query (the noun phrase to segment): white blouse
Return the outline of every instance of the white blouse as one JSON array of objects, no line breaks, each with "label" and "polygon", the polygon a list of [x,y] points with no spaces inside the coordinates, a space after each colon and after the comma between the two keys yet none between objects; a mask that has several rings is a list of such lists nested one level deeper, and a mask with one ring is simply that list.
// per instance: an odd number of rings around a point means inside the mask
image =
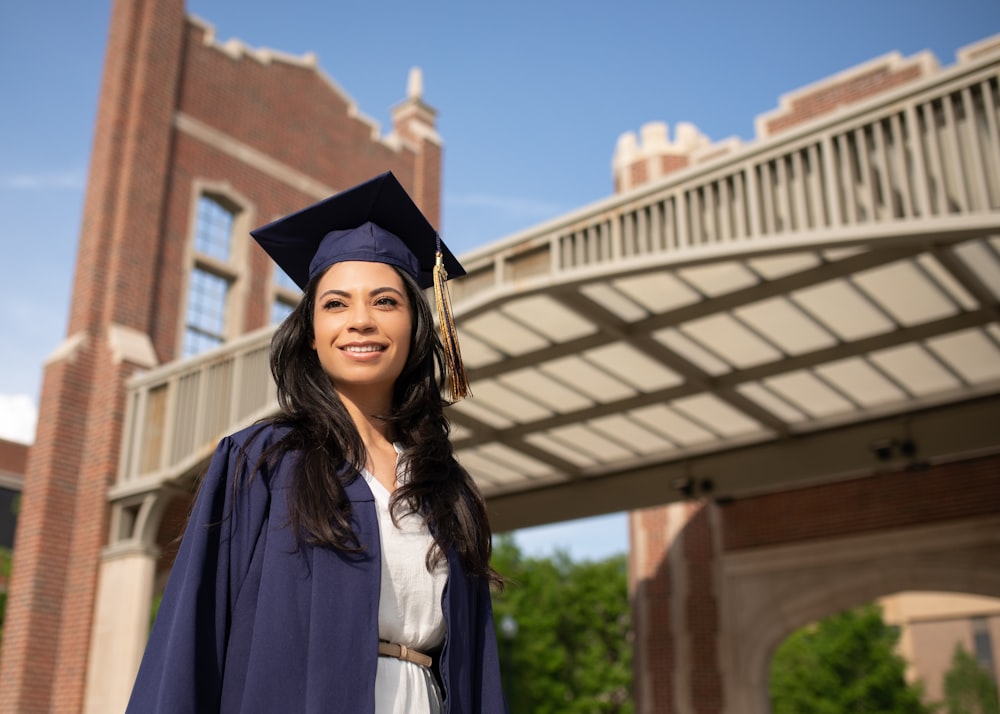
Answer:
[{"label": "white blouse", "polygon": [[[381,538],[381,582],[379,608],[379,638],[425,653],[437,651],[444,642],[446,627],[442,610],[442,597],[447,578],[447,565],[443,561],[437,565],[433,573],[426,569],[426,556],[434,541],[423,518],[418,514],[408,514],[399,520],[398,527],[393,524],[389,509],[390,493],[368,471],[361,471],[374,496]],[[434,675],[428,667],[390,657],[379,656],[375,686],[375,714],[439,714],[442,710],[442,697]],[[399,483],[404,483],[405,471],[397,462],[397,476]]]}]

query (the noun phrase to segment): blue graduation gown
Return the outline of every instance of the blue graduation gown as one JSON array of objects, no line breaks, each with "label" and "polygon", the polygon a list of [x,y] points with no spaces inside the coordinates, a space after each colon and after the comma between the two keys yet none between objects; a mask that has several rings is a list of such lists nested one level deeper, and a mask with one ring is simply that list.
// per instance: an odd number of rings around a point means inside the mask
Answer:
[{"label": "blue graduation gown", "polygon": [[[177,557],[138,674],[127,711],[131,714],[260,713],[373,714],[377,656],[381,552],[374,498],[362,477],[345,486],[352,510],[352,523],[364,553],[348,554],[328,548],[297,545],[289,523],[287,499],[299,458],[287,452],[273,468],[265,467],[246,480],[261,453],[285,432],[275,426],[249,428],[221,440],[201,487]],[[442,604],[448,634],[439,660],[447,714],[505,713],[489,589],[485,579],[466,575],[454,551],[447,554],[449,574]],[[238,466],[241,472],[238,488],[232,487]]]}]

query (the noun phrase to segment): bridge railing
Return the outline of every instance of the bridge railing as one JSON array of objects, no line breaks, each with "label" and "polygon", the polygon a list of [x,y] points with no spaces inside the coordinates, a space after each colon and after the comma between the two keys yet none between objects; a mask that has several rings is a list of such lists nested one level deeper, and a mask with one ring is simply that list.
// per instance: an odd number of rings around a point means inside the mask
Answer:
[{"label": "bridge railing", "polygon": [[1000,60],[994,55],[991,61],[955,67],[767,139],[748,144],[631,191],[606,200],[463,257],[470,276],[456,285],[456,299],[481,291],[498,280],[510,282],[643,255],[711,249],[725,250],[727,245],[791,235],[825,241],[833,232],[856,230],[875,224],[981,213],[1000,209]]},{"label": "bridge railing", "polygon": [[146,485],[176,477],[199,463],[222,436],[276,410],[277,404],[274,384],[269,371],[269,349],[273,328],[269,327],[246,335],[210,352],[166,365],[134,378],[128,383],[125,427],[117,489],[122,496],[142,489]]},{"label": "bridge railing", "polygon": [[[809,124],[745,146],[624,194],[616,195],[462,257],[469,275],[452,288],[459,314],[462,301],[484,292],[531,278],[581,270],[622,259],[646,255],[717,249],[789,235],[823,242],[838,232],[849,235],[875,224],[917,224],[942,217],[1000,211],[1000,57],[955,67]],[[277,408],[267,358],[272,328],[265,328],[204,355],[170,364],[129,381],[127,415],[116,493],[123,496],[186,473],[203,459],[219,437]]]}]

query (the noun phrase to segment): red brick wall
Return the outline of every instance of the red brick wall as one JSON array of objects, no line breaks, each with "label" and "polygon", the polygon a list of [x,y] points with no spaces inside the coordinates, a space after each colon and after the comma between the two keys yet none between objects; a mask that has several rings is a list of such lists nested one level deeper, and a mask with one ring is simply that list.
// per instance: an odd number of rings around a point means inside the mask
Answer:
[{"label": "red brick wall", "polygon": [[684,552],[687,569],[687,596],[685,606],[685,616],[691,639],[690,661],[691,681],[691,698],[695,714],[720,714],[722,710],[722,681],[719,666],[718,636],[719,626],[718,601],[714,576],[717,557],[711,520],[711,510],[701,503],[691,503],[689,507],[688,523],[684,531]]},{"label": "red brick wall", "polygon": [[25,471],[27,462],[29,448],[27,444],[0,439],[0,472],[4,472],[11,475],[23,475]]},{"label": "red brick wall", "polygon": [[[671,513],[665,508],[652,508],[633,512],[630,521],[632,547],[629,552],[629,572],[636,643],[634,698],[639,706],[636,711],[654,711],[647,708],[654,702],[672,702],[674,698],[675,641],[670,613],[674,577],[667,559],[670,543],[668,536]],[[640,542],[643,548],[635,547]]]},{"label": "red brick wall", "polygon": [[[108,539],[107,490],[117,470],[124,409],[124,384],[135,367],[115,360],[109,338],[111,325],[125,326],[149,336],[160,361],[170,361],[178,351],[180,315],[187,278],[186,254],[196,181],[227,185],[247,201],[253,222],[264,222],[316,200],[174,128],[178,111],[333,189],[344,188],[391,168],[408,188],[420,187],[419,201],[433,223],[439,223],[441,145],[427,140],[395,149],[373,137],[371,125],[349,115],[348,101],[318,70],[280,59],[265,63],[247,55],[235,58],[204,42],[204,27],[185,19],[182,0],[116,0],[113,10],[80,237],[69,329],[76,350],[45,367],[36,441],[28,458],[0,665],[0,712],[78,712],[82,706],[100,554]],[[256,329],[269,321],[270,300],[264,289],[272,267],[264,254],[251,242],[248,247],[243,330]],[[165,558],[169,560],[186,505],[181,499],[163,522]]]},{"label": "red brick wall", "polygon": [[825,83],[813,92],[798,96],[792,100],[786,111],[766,122],[767,134],[772,135],[830,112],[840,107],[861,101],[918,78],[923,75],[923,68],[917,64],[894,70],[887,66],[879,66],[867,72],[849,77],[843,81],[834,83]]},{"label": "red brick wall", "polygon": [[851,535],[962,518],[968,518],[1000,512],[1000,455],[936,466],[924,471],[904,471],[738,500],[722,508],[723,518],[724,549],[728,551],[821,538]]}]

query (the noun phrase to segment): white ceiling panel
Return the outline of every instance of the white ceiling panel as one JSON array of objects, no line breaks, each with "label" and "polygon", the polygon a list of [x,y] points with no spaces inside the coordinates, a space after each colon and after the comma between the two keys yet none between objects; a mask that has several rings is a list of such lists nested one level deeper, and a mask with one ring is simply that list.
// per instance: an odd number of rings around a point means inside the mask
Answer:
[{"label": "white ceiling panel", "polygon": [[712,394],[703,393],[675,400],[669,405],[676,411],[692,419],[714,432],[724,437],[736,437],[760,431],[762,427],[759,423]]},{"label": "white ceiling panel", "polygon": [[807,371],[803,370],[796,371],[768,378],[764,382],[768,388],[813,418],[820,418],[851,411],[855,408],[853,404]]},{"label": "white ceiling panel", "polygon": [[456,458],[462,466],[466,468],[482,489],[485,495],[493,493],[537,487],[549,483],[563,481],[564,478],[554,473],[546,473],[535,476],[497,461],[488,454],[479,449],[464,449],[456,452]]},{"label": "white ceiling panel", "polygon": [[653,273],[614,280],[613,285],[631,299],[651,312],[659,313],[698,302],[702,299],[700,295],[668,272],[660,271]]},{"label": "white ceiling panel", "polygon": [[584,357],[593,364],[607,371],[620,380],[644,392],[650,392],[678,385],[684,381],[679,375],[628,344],[620,343],[614,343],[590,350],[584,353]]},{"label": "white ceiling panel", "polygon": [[766,279],[772,280],[813,268],[820,264],[820,258],[814,253],[794,253],[750,259],[748,263],[756,272]]},{"label": "white ceiling panel", "polygon": [[907,394],[876,369],[858,356],[821,365],[815,368],[817,373],[862,406],[874,407],[906,399]]},{"label": "white ceiling panel", "polygon": [[922,347],[915,344],[906,344],[871,353],[870,359],[912,394],[916,396],[924,396],[958,388],[962,385],[957,378],[945,368]]},{"label": "white ceiling panel", "polygon": [[507,388],[495,380],[476,381],[472,386],[474,396],[471,401],[488,409],[496,411],[514,421],[520,423],[526,423],[552,416],[552,411],[541,404],[525,397]]},{"label": "white ceiling panel", "polygon": [[542,349],[552,344],[539,334],[497,311],[490,311],[465,321],[461,325],[462,332],[471,334],[504,354],[515,356]]},{"label": "white ceiling panel", "polygon": [[455,456],[458,461],[469,473],[477,483],[501,484],[527,480],[522,476],[487,459],[483,459],[474,449],[463,449],[456,451]]},{"label": "white ceiling panel", "polygon": [[565,383],[572,384],[577,390],[600,403],[606,403],[623,399],[633,396],[637,393],[634,388],[611,376],[608,372],[575,355],[550,361],[539,366],[542,372]]},{"label": "white ceiling panel", "polygon": [[572,424],[551,429],[548,433],[551,437],[573,448],[583,452],[598,461],[604,462],[634,458],[636,454],[608,438],[582,424]]},{"label": "white ceiling panel", "polygon": [[535,479],[555,475],[556,471],[552,466],[498,442],[490,442],[478,448],[477,453],[485,459],[514,472],[523,474],[527,478]]},{"label": "white ceiling panel", "polygon": [[[461,400],[453,404],[450,408],[490,427],[501,429],[510,428],[515,424],[515,420],[509,418],[503,414],[493,410],[476,396],[472,398]],[[474,395],[477,395],[479,382],[472,385]]]},{"label": "white ceiling panel", "polygon": [[473,433],[470,429],[461,424],[452,422],[451,427],[451,439],[456,440],[465,439],[471,437]]},{"label": "white ceiling panel", "polygon": [[924,275],[920,272],[912,261],[899,261],[855,274],[853,281],[871,297],[898,322],[906,327],[954,315],[958,308]]},{"label": "white ceiling panel", "polygon": [[598,461],[586,453],[552,437],[546,432],[534,432],[524,437],[525,441],[534,446],[550,453],[554,456],[580,468],[584,468],[596,466]]},{"label": "white ceiling panel", "polygon": [[782,357],[781,353],[735,320],[727,314],[716,314],[703,318],[690,321],[681,325],[681,331],[687,336],[709,349],[722,358],[740,369],[776,361]]},{"label": "white ceiling panel", "polygon": [[581,287],[580,292],[591,301],[616,315],[626,322],[635,322],[648,316],[649,312],[638,304],[631,300],[618,290],[605,283],[597,283]]},{"label": "white ceiling panel", "polygon": [[775,297],[753,303],[734,310],[735,315],[746,322],[789,355],[797,355],[833,346],[837,343],[836,338],[784,297]]},{"label": "white ceiling panel", "polygon": [[567,413],[587,408],[593,406],[593,401],[582,394],[547,376],[538,370],[531,368],[524,368],[496,378],[498,382],[525,395],[529,395],[532,400],[539,402],[557,413]]},{"label": "white ceiling panel", "polygon": [[838,279],[795,291],[790,296],[801,307],[814,316],[842,339],[848,341],[856,340],[888,332],[894,329],[894,324],[857,290],[844,280]]},{"label": "white ceiling panel", "polygon": [[978,329],[970,329],[926,340],[927,347],[943,360],[966,381],[972,384],[977,384],[1000,379],[1000,352],[994,342],[988,338],[984,332]]},{"label": "white ceiling panel", "polygon": [[637,452],[643,454],[657,453],[673,448],[673,444],[659,435],[621,414],[617,414],[590,420],[587,424],[593,429]]},{"label": "white ceiling panel", "polygon": [[463,362],[468,368],[472,369],[495,363],[501,360],[504,356],[481,340],[475,338],[465,327],[464,323],[459,329],[459,339]]},{"label": "white ceiling panel", "polygon": [[807,416],[801,411],[782,399],[758,382],[748,382],[738,386],[737,391],[742,395],[748,398],[787,424],[806,420]]},{"label": "white ceiling panel", "polygon": [[597,331],[596,326],[590,321],[553,299],[543,295],[537,295],[509,302],[500,309],[506,316],[520,323],[530,325],[530,329],[555,342],[564,342],[591,334]]},{"label": "white ceiling panel", "polygon": [[681,269],[676,272],[681,278],[703,294],[709,297],[713,297],[756,285],[760,282],[757,276],[741,264],[734,261],[724,263],[700,265]]},{"label": "white ceiling panel", "polygon": [[967,266],[982,282],[997,300],[1000,300],[1000,259],[998,255],[1000,251],[1000,238],[990,238],[990,245],[983,241],[969,241],[958,246],[953,250]]},{"label": "white ceiling panel", "polygon": [[712,433],[663,405],[653,405],[632,410],[629,414],[632,418],[675,443],[684,446],[688,446],[713,441],[715,438]]},{"label": "white ceiling panel", "polygon": [[936,258],[926,253],[917,257],[918,264],[949,296],[952,300],[965,310],[975,310],[978,306],[978,302],[955,278],[950,272],[946,270]]},{"label": "white ceiling panel", "polygon": [[653,333],[653,338],[709,375],[716,376],[733,371],[730,366],[674,328],[664,328]]}]

